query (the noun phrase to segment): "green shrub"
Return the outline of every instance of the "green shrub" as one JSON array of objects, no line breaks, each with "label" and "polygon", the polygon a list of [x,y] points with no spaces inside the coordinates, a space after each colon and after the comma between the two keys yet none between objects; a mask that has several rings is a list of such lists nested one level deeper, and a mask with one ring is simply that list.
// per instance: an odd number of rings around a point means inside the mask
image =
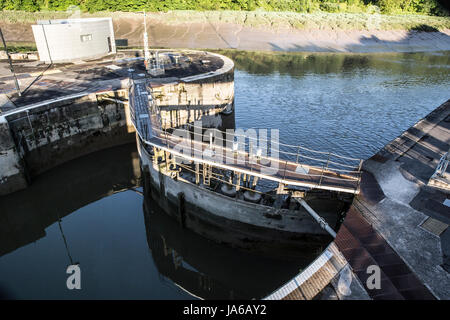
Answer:
[{"label": "green shrub", "polygon": [[0,10],[20,10],[30,12],[46,10],[66,11],[69,7],[74,5],[87,12],[112,11],[118,11],[129,12],[145,10],[152,11],[187,10],[233,10],[252,11],[256,10],[310,13],[319,11],[335,13],[358,12],[368,12],[373,11],[374,6],[380,7],[381,13],[387,14],[398,13],[417,13],[429,15],[448,15],[445,9],[439,5],[438,0],[163,0],[50,0],[0,0]]}]

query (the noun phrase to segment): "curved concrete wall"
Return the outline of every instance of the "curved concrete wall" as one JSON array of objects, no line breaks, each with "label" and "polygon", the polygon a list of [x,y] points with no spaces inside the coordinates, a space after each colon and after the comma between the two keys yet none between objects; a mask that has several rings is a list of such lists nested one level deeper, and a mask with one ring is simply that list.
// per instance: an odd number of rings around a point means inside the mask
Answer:
[{"label": "curved concrete wall", "polygon": [[175,127],[201,119],[203,123],[203,127],[217,127],[234,126],[234,124],[223,124],[223,117],[217,116],[225,109],[232,110],[234,107],[234,68],[222,74],[212,76],[206,79],[202,78],[191,82],[179,81],[166,84],[156,85],[152,85],[153,95],[157,104],[160,108],[164,127]]}]

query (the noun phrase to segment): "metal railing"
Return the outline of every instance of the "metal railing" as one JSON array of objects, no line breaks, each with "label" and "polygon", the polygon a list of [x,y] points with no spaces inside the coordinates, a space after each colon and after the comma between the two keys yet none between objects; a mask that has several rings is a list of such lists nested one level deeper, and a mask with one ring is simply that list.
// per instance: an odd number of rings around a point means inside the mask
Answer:
[{"label": "metal railing", "polygon": [[[326,152],[315,150],[298,145],[293,145],[236,133],[231,134],[221,130],[200,127],[195,124],[188,123],[179,128],[166,129],[163,125],[159,108],[154,102],[151,91],[149,92],[146,108],[138,111],[136,104],[137,95],[135,91],[136,86],[133,80],[130,88],[129,103],[132,120],[141,138],[146,144],[172,152],[174,156],[184,158],[191,161],[195,161],[225,169],[248,173],[255,176],[288,184],[300,184],[294,181],[304,179],[304,185],[326,189],[357,193],[361,176],[362,160],[337,154],[332,152]],[[140,132],[142,127],[139,120],[144,115],[137,115],[136,112],[145,112],[147,120],[151,128],[150,138],[144,132]],[[203,132],[207,129],[212,130],[221,135],[221,139],[214,135],[218,141],[212,142],[212,137],[205,137]],[[181,154],[174,149],[181,144],[189,146],[190,154]],[[277,164],[275,178],[262,173],[264,168],[271,172],[274,163]],[[280,157],[270,157],[262,152],[273,149]],[[243,156],[244,162],[244,169],[241,163],[236,166],[236,156]],[[258,143],[268,144],[267,149],[262,150]],[[214,156],[204,160],[205,152]],[[270,166],[264,163],[270,163]]]}]

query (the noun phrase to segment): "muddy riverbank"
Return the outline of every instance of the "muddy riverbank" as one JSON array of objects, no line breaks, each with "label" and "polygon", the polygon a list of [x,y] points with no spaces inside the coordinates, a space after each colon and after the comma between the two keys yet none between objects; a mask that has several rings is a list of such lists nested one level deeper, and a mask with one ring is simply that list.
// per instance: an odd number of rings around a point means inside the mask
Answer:
[{"label": "muddy riverbank", "polygon": [[[232,49],[249,50],[316,52],[418,52],[450,50],[450,30],[448,17],[402,16],[334,14],[310,15],[292,14],[279,17],[272,17],[275,13],[192,12],[186,13],[171,12],[167,13],[151,13],[148,18],[150,45],[154,47],[175,48]],[[116,38],[119,46],[142,47],[143,15],[135,13],[99,13],[95,15],[112,16]],[[6,19],[0,19],[0,26],[8,42],[35,43],[30,25],[34,23],[32,17],[28,20],[12,22]]]}]

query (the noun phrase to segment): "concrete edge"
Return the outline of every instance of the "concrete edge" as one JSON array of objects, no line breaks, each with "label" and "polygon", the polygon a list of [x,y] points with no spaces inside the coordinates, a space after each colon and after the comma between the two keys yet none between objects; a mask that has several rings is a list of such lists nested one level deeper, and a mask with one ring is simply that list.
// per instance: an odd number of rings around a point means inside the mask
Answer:
[{"label": "concrete edge", "polygon": [[[292,279],[276,290],[261,300],[282,300],[297,290],[302,290],[299,288],[314,276],[320,277],[322,270],[326,263],[331,262],[335,269],[336,270],[331,270],[332,277],[328,279],[326,283],[317,283],[315,289],[320,292],[329,285],[333,286],[338,295],[342,299],[348,299],[347,296],[351,299],[352,292],[356,291],[359,294],[352,299],[370,299],[363,286],[353,272],[349,264],[339,250],[333,240],[328,246],[319,257],[318,257],[306,268]],[[352,290],[347,294],[340,292],[339,288],[339,284],[342,273],[347,267],[350,272],[351,277],[349,286],[353,285],[357,290]],[[310,285],[314,285],[314,279]],[[326,268],[328,272],[330,272],[329,268]]]}]

